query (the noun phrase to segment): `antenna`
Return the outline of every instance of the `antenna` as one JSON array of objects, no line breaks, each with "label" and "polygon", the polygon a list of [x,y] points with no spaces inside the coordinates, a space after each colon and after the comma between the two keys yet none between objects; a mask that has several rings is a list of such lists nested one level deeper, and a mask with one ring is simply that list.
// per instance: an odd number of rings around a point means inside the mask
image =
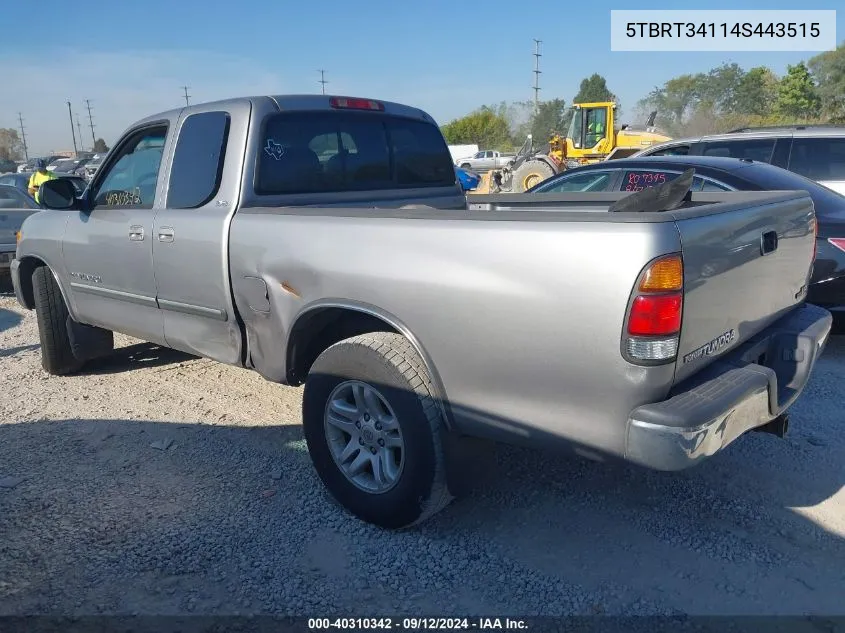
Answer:
[{"label": "antenna", "polygon": [[72,114],[71,103],[69,100],[66,102],[68,109],[72,134],[74,150],[74,157],[78,154],[76,139],[76,132],[74,128],[73,116]]},{"label": "antenna", "polygon": [[28,148],[26,140],[24,124],[23,123],[22,113],[19,111],[19,121],[21,133],[25,156],[25,160],[28,162],[29,161],[28,152]]},{"label": "antenna", "polygon": [[540,52],[540,45],[543,40],[534,39],[535,45],[535,50],[534,54],[535,60],[535,66],[534,73],[535,77],[534,86],[534,99],[535,111],[539,109],[539,93],[540,89],[539,82],[541,72],[540,69],[540,57],[542,56]]},{"label": "antenna", "polygon": [[190,102],[189,100],[190,96],[188,93],[189,86],[183,86],[182,88],[184,92],[184,96],[186,104],[186,106],[190,106]]},{"label": "antenna", "polygon": [[321,69],[317,72],[320,72],[321,79],[317,82],[321,84],[322,94],[324,95],[326,94],[325,89],[325,85],[330,82],[328,82],[325,78],[325,70]]},{"label": "antenna", "polygon": [[89,122],[90,127],[92,136],[92,151],[96,144],[96,140],[94,130],[95,127],[93,123],[92,113],[92,109],[90,104],[90,100],[85,100],[86,105],[87,107]]}]

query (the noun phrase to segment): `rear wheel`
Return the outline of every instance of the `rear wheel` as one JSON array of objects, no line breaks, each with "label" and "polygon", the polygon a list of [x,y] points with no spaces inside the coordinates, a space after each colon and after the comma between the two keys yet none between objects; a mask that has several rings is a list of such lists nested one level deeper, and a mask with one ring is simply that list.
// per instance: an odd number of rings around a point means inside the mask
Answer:
[{"label": "rear wheel", "polygon": [[513,191],[516,193],[522,193],[550,177],[556,174],[550,165],[542,161],[536,160],[526,162],[514,171],[513,176]]},{"label": "rear wheel", "polygon": [[446,506],[452,499],[446,480],[446,459],[443,442],[446,431],[440,408],[433,395],[432,381],[421,360],[407,339],[395,333],[372,333],[353,337],[332,345],[320,355],[311,368],[305,387],[303,402],[303,426],[308,449],[318,475],[332,496],[344,507],[360,519],[385,528],[396,529],[420,523]]}]

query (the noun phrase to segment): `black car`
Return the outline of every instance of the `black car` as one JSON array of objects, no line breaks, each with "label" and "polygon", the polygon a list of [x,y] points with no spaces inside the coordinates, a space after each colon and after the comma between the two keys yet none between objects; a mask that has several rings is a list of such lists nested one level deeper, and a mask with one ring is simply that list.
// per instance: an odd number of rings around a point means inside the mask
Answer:
[{"label": "black car", "polygon": [[[30,171],[18,174],[10,174],[0,175],[0,185],[7,185],[15,187],[28,194],[28,185],[31,174]],[[87,182],[84,178],[74,175],[59,173],[54,175],[57,179],[70,180],[76,190],[77,195],[81,195],[87,186]]]},{"label": "black car", "polygon": [[845,317],[845,196],[795,173],[767,163],[746,159],[699,156],[662,156],[629,158],[591,164],[567,170],[542,182],[530,189],[525,193],[637,191],[670,181],[689,168],[696,169],[692,191],[708,192],[725,191],[806,190],[813,200],[818,222],[817,254],[807,300],[839,314],[840,318]]}]

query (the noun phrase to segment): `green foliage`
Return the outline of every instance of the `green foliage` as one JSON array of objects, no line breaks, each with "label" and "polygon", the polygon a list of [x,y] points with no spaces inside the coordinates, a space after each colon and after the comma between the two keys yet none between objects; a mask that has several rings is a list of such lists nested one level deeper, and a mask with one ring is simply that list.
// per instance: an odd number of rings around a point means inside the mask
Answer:
[{"label": "green foliage", "polygon": [[822,114],[834,122],[845,123],[845,42],[833,51],[824,52],[810,59],[807,64],[817,83],[817,91],[821,101]]},{"label": "green foliage", "polygon": [[97,138],[94,144],[93,151],[97,153],[104,153],[109,151],[109,148],[105,142],[102,138]]},{"label": "green foliage", "polygon": [[604,77],[596,73],[582,80],[579,87],[579,91],[573,99],[573,103],[583,103],[609,101],[618,101],[615,96],[609,89]]},{"label": "green foliage", "polygon": [[535,145],[547,142],[554,133],[565,135],[572,113],[566,106],[565,99],[552,99],[552,100],[539,103],[536,113],[532,117],[530,123],[530,129]]},{"label": "green foliage", "polygon": [[441,128],[447,143],[452,144],[477,144],[480,149],[499,149],[512,144],[508,121],[500,107],[484,106],[474,112],[448,123]]},{"label": "green foliage", "polygon": [[754,116],[764,116],[772,112],[778,93],[778,79],[770,69],[761,66],[752,68],[739,79],[734,91],[734,113],[743,113]]},{"label": "green foliage", "polygon": [[0,160],[19,160],[24,157],[23,144],[16,129],[11,128],[0,128]]},{"label": "green foliage", "polygon": [[821,100],[812,76],[806,64],[802,62],[796,65],[788,65],[787,74],[783,77],[778,85],[778,92],[775,107],[776,112],[782,116],[803,119],[820,116],[821,110]]}]

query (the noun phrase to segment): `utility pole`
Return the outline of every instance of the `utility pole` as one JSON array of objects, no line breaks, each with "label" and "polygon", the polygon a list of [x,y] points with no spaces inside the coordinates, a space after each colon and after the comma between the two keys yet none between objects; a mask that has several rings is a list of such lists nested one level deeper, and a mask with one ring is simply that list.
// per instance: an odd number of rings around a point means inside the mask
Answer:
[{"label": "utility pole", "polygon": [[94,131],[95,125],[94,127],[91,109],[90,100],[85,101],[87,107],[89,122],[90,127],[92,136],[92,151],[96,144],[96,140]]},{"label": "utility pole", "polygon": [[319,82],[321,84],[322,90],[322,94],[324,95],[326,94],[325,90],[325,86],[328,82],[325,78],[325,70],[321,69],[317,72],[320,72],[321,78]]},{"label": "utility pole", "polygon": [[80,151],[84,151],[84,144],[82,140],[82,134],[80,120],[79,121],[79,116],[77,113],[76,118],[76,122],[78,133],[79,133]]},{"label": "utility pole", "polygon": [[189,100],[190,96],[188,93],[189,86],[183,86],[184,96],[186,104],[186,106],[189,106],[190,104]]},{"label": "utility pole", "polygon": [[75,157],[78,153],[76,139],[76,132],[74,128],[73,116],[72,114],[71,103],[68,99],[67,103],[68,109],[73,140],[74,150]]},{"label": "utility pole", "polygon": [[28,150],[25,133],[25,130],[23,122],[22,114],[23,113],[19,112],[19,121],[21,133],[25,156],[25,160],[28,162],[29,159],[28,154]]},{"label": "utility pole", "polygon": [[535,50],[534,54],[535,60],[535,68],[533,72],[535,76],[534,87],[534,100],[535,112],[539,110],[539,93],[540,89],[539,82],[541,72],[540,69],[540,57],[542,56],[540,52],[540,45],[543,40],[534,39],[535,45]]}]

